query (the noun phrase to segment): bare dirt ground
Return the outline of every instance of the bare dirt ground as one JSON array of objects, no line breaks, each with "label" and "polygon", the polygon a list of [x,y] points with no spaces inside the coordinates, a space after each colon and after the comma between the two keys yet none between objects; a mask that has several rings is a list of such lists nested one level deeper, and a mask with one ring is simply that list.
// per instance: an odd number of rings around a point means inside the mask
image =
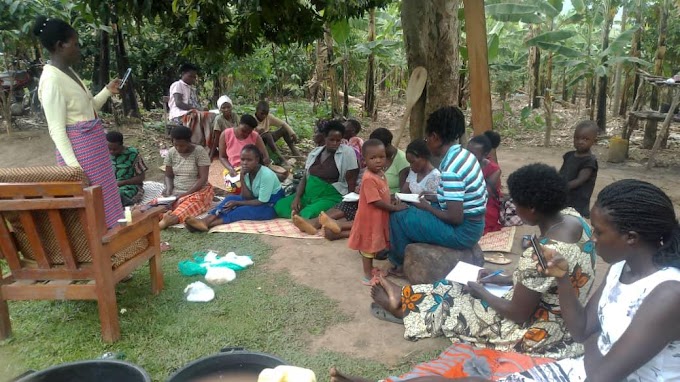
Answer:
[{"label": "bare dirt ground", "polygon": [[[357,254],[347,248],[345,242],[328,242],[324,240],[304,240],[263,237],[275,249],[271,261],[267,266],[273,271],[288,271],[298,282],[315,288],[337,302],[338,306],[350,316],[352,320],[327,329],[322,335],[311,339],[311,349],[329,349],[376,360],[392,366],[407,362],[412,354],[437,352],[445,348],[449,342],[441,338],[411,342],[403,340],[403,327],[371,318],[369,309],[370,299],[369,288],[360,284],[361,263]],[[504,181],[510,173],[524,164],[542,162],[559,167],[563,153],[571,149],[572,125],[585,116],[577,109],[564,109],[558,106],[556,113],[557,119],[551,147],[538,147],[542,140],[542,131],[527,129],[517,117],[509,116],[503,123],[510,128],[501,129],[504,139],[498,151]],[[604,138],[595,149],[598,155],[600,166],[595,193],[614,181],[626,178],[636,178],[654,183],[666,191],[676,204],[680,206],[680,190],[678,176],[680,169],[679,148],[676,140],[671,140],[671,148],[662,152],[659,158],[659,166],[648,172],[644,166],[648,152],[634,144],[631,150],[631,160],[621,164],[606,163],[607,144]],[[28,127],[9,136],[0,135],[0,167],[18,167],[55,164],[54,147],[45,127]],[[161,174],[154,165],[159,163],[158,146],[164,141],[157,136],[146,136],[137,129],[129,134],[136,135],[151,170],[150,178],[158,178]],[[402,111],[400,105],[390,105],[380,112],[378,121],[370,122],[362,134],[367,136],[373,128],[384,126],[393,130],[398,126]],[[512,252],[519,253],[519,237],[534,230],[530,227],[519,227]],[[622,124],[622,118],[610,118],[608,133],[615,134]],[[526,100],[512,100],[509,108],[518,112]],[[607,267],[601,263],[598,267],[600,280]],[[638,142],[641,134],[638,130],[632,141]],[[678,132],[673,130],[672,137]]]}]

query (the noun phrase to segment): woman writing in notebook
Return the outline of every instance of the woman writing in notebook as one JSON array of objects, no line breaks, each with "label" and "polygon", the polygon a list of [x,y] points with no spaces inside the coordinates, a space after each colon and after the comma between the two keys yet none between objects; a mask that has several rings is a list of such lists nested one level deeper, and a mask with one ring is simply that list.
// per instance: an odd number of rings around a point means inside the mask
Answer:
[{"label": "woman writing in notebook", "polygon": [[[383,278],[371,291],[374,302],[372,312],[377,318],[405,324],[405,338],[410,340],[444,335],[457,342],[464,341],[479,347],[490,347],[503,351],[515,351],[537,356],[559,359],[581,355],[584,348],[569,336],[560,312],[556,279],[537,272],[531,247],[521,255],[518,266],[511,276],[494,276],[477,283],[470,283],[468,288],[445,280],[433,284],[409,285],[402,288]],[[509,190],[517,205],[518,213],[528,225],[539,226],[540,242],[562,254],[569,262],[568,272],[580,302],[585,303],[594,275],[594,257],[589,228],[580,216],[572,209],[565,209],[567,185],[554,168],[539,163],[522,167],[508,178]],[[493,296],[481,283],[513,285],[511,289],[501,297]],[[485,270],[481,270],[480,279],[489,273]]]}]

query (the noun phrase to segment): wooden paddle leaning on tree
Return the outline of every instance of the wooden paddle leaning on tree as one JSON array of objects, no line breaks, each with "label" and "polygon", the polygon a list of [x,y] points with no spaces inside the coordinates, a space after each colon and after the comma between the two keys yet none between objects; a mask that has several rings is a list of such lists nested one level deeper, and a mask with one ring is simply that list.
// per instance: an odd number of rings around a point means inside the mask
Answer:
[{"label": "wooden paddle leaning on tree", "polygon": [[427,70],[423,67],[420,66],[415,68],[410,77],[406,91],[406,102],[404,115],[400,125],[395,135],[394,136],[396,139],[393,144],[397,148],[403,135],[404,129],[410,116],[413,107],[420,97],[424,89],[427,79]]}]

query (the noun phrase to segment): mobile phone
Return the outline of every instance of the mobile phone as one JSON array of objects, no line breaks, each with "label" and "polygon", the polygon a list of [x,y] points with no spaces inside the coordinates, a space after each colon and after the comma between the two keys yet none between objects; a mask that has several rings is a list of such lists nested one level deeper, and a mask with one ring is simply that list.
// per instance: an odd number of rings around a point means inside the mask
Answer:
[{"label": "mobile phone", "polygon": [[122,89],[129,77],[131,73],[132,69],[130,68],[128,68],[125,73],[121,82],[119,86],[119,89]]},{"label": "mobile phone", "polygon": [[545,271],[547,268],[547,263],[537,238],[534,234],[530,240],[538,261],[538,262]]}]

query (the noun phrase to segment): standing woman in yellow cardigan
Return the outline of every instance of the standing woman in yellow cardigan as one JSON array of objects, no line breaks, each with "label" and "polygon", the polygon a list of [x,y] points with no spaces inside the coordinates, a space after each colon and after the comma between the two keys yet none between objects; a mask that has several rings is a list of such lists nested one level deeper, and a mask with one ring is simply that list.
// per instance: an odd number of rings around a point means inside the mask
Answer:
[{"label": "standing woman in yellow cardigan", "polygon": [[91,185],[98,185],[102,188],[104,203],[105,221],[108,228],[114,226],[123,215],[123,208],[117,189],[115,174],[111,165],[103,125],[97,113],[112,94],[119,94],[119,79],[112,81],[94,97],[71,67],[80,62],[80,52],[77,32],[67,23],[61,20],[39,16],[36,20],[33,31],[50,54],[50,63],[45,65],[39,82],[38,95],[44,110],[50,135],[56,145],[58,165],[82,168]]}]

